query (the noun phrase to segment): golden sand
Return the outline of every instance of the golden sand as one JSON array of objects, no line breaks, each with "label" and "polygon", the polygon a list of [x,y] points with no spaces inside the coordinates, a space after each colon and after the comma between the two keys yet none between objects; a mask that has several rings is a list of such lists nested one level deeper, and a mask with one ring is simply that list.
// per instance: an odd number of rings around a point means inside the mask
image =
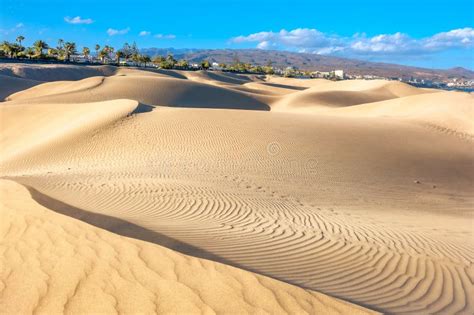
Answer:
[{"label": "golden sand", "polygon": [[[113,311],[130,312],[238,312],[299,313],[364,312],[365,308],[392,313],[470,314],[474,312],[473,153],[473,94],[419,89],[397,82],[304,80],[211,72],[191,72],[61,66],[56,69],[16,65],[15,80],[4,81],[13,86],[23,80],[67,80],[59,74],[70,73],[70,80],[39,84],[29,89],[10,87],[12,93],[0,107],[0,168],[3,192],[0,249],[4,257],[0,272],[0,305],[12,312]],[[104,302],[104,310],[94,303],[99,295]]]}]

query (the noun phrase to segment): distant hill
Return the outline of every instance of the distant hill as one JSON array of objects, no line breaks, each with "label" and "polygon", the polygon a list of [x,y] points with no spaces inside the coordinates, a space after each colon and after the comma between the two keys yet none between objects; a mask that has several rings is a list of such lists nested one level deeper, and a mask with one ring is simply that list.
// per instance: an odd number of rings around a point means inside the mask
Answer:
[{"label": "distant hill", "polygon": [[185,49],[163,48],[147,48],[140,51],[151,56],[173,54],[177,60],[183,58],[196,63],[206,59],[212,62],[232,63],[237,59],[242,62],[258,65],[267,65],[270,61],[274,67],[285,68],[289,66],[293,66],[303,70],[311,70],[328,71],[336,69],[342,69],[347,73],[355,75],[374,75],[386,77],[399,77],[405,79],[412,77],[421,79],[436,80],[445,80],[451,78],[455,78],[474,79],[474,71],[459,67],[445,70],[435,69],[430,69],[393,64],[342,58],[323,55],[282,51],[251,49]]}]

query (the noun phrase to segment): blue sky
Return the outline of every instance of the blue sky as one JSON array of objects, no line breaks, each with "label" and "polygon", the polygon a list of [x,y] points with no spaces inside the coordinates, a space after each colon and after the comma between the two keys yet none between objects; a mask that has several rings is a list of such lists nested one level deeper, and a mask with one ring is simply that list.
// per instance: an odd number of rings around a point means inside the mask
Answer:
[{"label": "blue sky", "polygon": [[210,48],[252,48],[275,49],[334,55],[365,60],[389,62],[433,68],[446,68],[458,66],[474,69],[474,0],[462,1],[341,1],[276,1],[259,1],[255,0],[225,1],[206,0],[202,1],[110,1],[8,0],[0,0],[0,40],[13,40],[20,34],[26,37],[25,44],[30,44],[37,39],[43,39],[55,46],[58,38],[76,42],[79,47],[85,46],[92,47],[97,43],[121,47],[122,43],[136,41],[139,47]]}]

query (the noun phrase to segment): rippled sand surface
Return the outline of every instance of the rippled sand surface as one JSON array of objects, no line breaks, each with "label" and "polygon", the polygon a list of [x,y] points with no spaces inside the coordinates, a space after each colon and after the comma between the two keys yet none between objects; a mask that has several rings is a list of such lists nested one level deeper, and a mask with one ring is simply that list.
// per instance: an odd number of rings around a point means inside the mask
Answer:
[{"label": "rippled sand surface", "polygon": [[[48,83],[35,82],[44,68],[14,70],[0,72],[12,78],[10,94],[1,106],[0,170],[6,191],[13,189],[18,203],[8,203],[3,209],[23,209],[22,216],[4,225],[7,236],[13,226],[28,230],[28,215],[23,212],[31,207],[70,225],[72,230],[60,230],[74,239],[72,252],[90,237],[79,233],[84,226],[102,236],[84,259],[109,264],[108,272],[119,273],[124,291],[140,285],[164,304],[169,299],[194,301],[178,289],[174,294],[158,291],[159,281],[150,280],[150,287],[134,274],[134,266],[147,263],[147,259],[108,261],[101,248],[121,246],[129,253],[142,246],[164,260],[170,255],[187,262],[177,274],[177,282],[192,281],[199,284],[211,269],[219,269],[220,278],[203,288],[184,284],[203,298],[196,310],[222,310],[202,295],[239,296],[234,309],[268,312],[313,313],[324,304],[324,312],[364,312],[364,308],[391,313],[420,313],[471,314],[474,310],[473,163],[473,99],[472,94],[419,89],[397,82],[303,80],[209,72],[149,71],[130,69],[67,67],[73,81],[63,81],[64,69],[47,69]],[[0,275],[5,291],[23,282],[11,254],[28,258],[28,251],[14,254],[7,244],[38,244],[32,239],[0,239],[7,264]],[[267,286],[273,298],[261,296],[269,307],[251,302],[237,290],[244,282],[257,292]],[[50,291],[56,280],[44,285],[32,271],[32,292],[39,296]],[[117,304],[125,303],[129,313],[139,301],[116,290],[111,295]],[[106,295],[110,288],[101,270],[90,266],[98,274],[96,291]],[[75,301],[78,312],[85,300],[69,289],[66,301]],[[30,254],[41,266],[51,262],[38,249]],[[238,280],[227,295],[222,287],[228,285],[227,272]],[[261,277],[273,286],[256,282],[248,283],[243,278],[259,279],[261,274],[287,283]],[[46,247],[51,252],[60,234],[50,235]],[[48,235],[47,225],[34,225],[37,233]],[[89,273],[80,273],[77,281],[88,281]],[[81,268],[63,261],[66,269]],[[11,273],[18,282],[7,282]],[[194,261],[204,267],[193,270]],[[37,272],[49,275],[42,266]]]}]

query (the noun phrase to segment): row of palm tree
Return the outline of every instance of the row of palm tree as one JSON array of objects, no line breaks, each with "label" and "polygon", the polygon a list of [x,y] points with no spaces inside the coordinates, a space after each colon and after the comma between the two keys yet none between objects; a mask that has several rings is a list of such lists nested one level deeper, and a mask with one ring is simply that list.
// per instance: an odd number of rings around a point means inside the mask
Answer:
[{"label": "row of palm tree", "polygon": [[31,47],[24,47],[21,43],[25,40],[25,36],[18,36],[14,42],[3,41],[0,45],[0,56],[6,56],[10,58],[46,59],[69,60],[71,55],[76,54],[76,44],[73,42],[64,42],[64,40],[60,39],[56,48],[49,46],[44,40],[36,40]]},{"label": "row of palm tree", "polygon": [[[107,45],[102,46],[98,44],[94,45],[95,53],[95,59],[91,55],[91,49],[87,47],[83,47],[81,52],[84,59],[89,62],[99,62],[103,64],[114,64],[121,65],[123,61],[127,64],[142,65],[146,66],[150,63],[163,69],[180,69],[185,70],[191,68],[190,63],[186,59],[176,60],[171,53],[166,56],[155,56],[152,60],[149,55],[141,54],[135,42],[131,45],[125,43],[122,48],[116,50],[114,47]],[[62,39],[59,39],[56,47],[52,47],[42,40],[35,41],[31,47],[24,47],[22,44],[26,37],[19,35],[14,42],[3,41],[0,45],[0,57],[5,56],[9,58],[21,58],[51,60],[56,60],[70,62],[72,56],[78,53],[76,44],[73,42],[67,42]],[[234,63],[228,65],[221,62],[218,67],[226,71],[258,73],[273,73],[273,68],[270,63],[266,66],[255,66],[248,63],[244,63],[235,58]],[[206,70],[212,66],[208,60],[203,60],[197,67]],[[194,64],[193,68],[197,68]]]}]

